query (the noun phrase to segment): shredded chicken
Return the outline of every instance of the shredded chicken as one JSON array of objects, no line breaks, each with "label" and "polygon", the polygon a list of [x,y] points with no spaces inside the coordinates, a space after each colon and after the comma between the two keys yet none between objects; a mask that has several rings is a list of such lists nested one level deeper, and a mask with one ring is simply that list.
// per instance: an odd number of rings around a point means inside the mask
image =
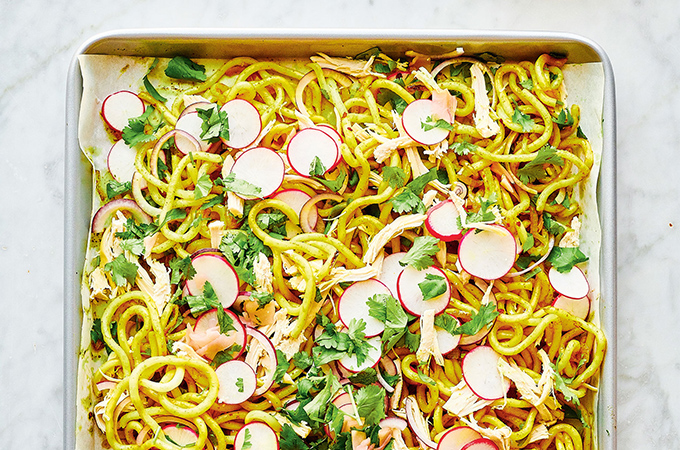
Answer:
[{"label": "shredded chicken", "polygon": [[214,248],[218,248],[220,244],[225,233],[226,229],[224,222],[218,220],[214,220],[208,224],[208,227],[210,235],[211,247]]},{"label": "shredded chicken", "polygon": [[363,262],[367,264],[371,264],[376,260],[384,246],[395,237],[399,236],[405,230],[418,227],[422,225],[426,217],[424,214],[408,214],[400,216],[392,222],[387,225],[373,236],[363,257]]},{"label": "shredded chicken", "polygon": [[105,299],[109,298],[106,293],[112,293],[116,291],[116,288],[112,287],[110,283],[108,278],[105,273],[100,267],[96,267],[89,275],[90,298],[96,298]]},{"label": "shredded chicken", "polygon": [[[106,433],[106,423],[112,419],[105,414],[109,402],[112,400],[112,393],[113,389],[110,389],[105,396],[103,400],[96,404],[93,409],[96,424],[102,432]],[[128,395],[124,393],[119,397],[116,408],[120,408],[130,412],[135,408],[131,405],[131,401]]]},{"label": "shredded chicken", "polygon": [[550,438],[550,435],[548,429],[544,424],[539,424],[533,428],[527,439],[527,444]]},{"label": "shredded chicken", "polygon": [[197,353],[196,352],[193,347],[189,345],[185,342],[177,341],[172,344],[172,352],[177,356],[185,358],[190,359],[198,360],[207,363],[208,361]]},{"label": "shredded chicken", "polygon": [[268,413],[273,416],[279,423],[284,424],[288,424],[294,430],[296,434],[302,438],[306,438],[309,434],[311,432],[311,428],[307,424],[303,422],[300,424],[295,423],[289,420],[287,417],[280,413],[275,412]]},{"label": "shredded chicken", "polygon": [[433,115],[435,119],[443,119],[450,123],[452,123],[455,117],[455,112],[457,105],[457,101],[455,97],[449,93],[449,91],[442,88],[438,85],[434,77],[424,67],[420,67],[419,69],[413,72],[417,79],[423,83],[431,92],[434,105]]},{"label": "shredded chicken", "polygon": [[374,76],[380,78],[385,78],[385,74],[383,74],[371,71],[372,65],[375,58],[373,55],[368,61],[355,60],[348,58],[331,57],[323,53],[319,53],[320,56],[311,56],[311,60],[317,63],[322,68],[332,69],[345,74],[358,77]]},{"label": "shredded chicken", "polygon": [[542,349],[538,352],[543,362],[543,373],[538,383],[535,383],[532,377],[520,369],[515,362],[511,360],[510,364],[501,357],[498,362],[498,368],[502,375],[513,381],[522,398],[536,407],[540,415],[542,421],[549,421],[553,419],[553,415],[545,404],[554,388],[554,374],[549,364],[549,358],[546,362],[543,357],[548,357]]},{"label": "shredded chicken", "polygon": [[[240,197],[230,191],[226,191],[226,197],[227,211],[235,217],[240,217],[243,215],[244,207],[244,200]],[[230,171],[234,164],[235,160],[231,155],[227,155],[224,160],[222,169],[221,174],[223,178],[229,175]]]},{"label": "shredded chicken", "polygon": [[574,216],[570,224],[572,231],[566,232],[560,241],[559,246],[562,247],[579,247],[579,238],[581,226],[582,225],[579,216]]},{"label": "shredded chicken", "polygon": [[253,266],[253,270],[255,277],[255,287],[261,292],[273,293],[273,278],[270,261],[269,260],[264,253],[259,253],[258,257]]},{"label": "shredded chicken", "polygon": [[452,389],[451,395],[448,400],[444,403],[443,408],[455,415],[461,418],[469,414],[471,414],[487,406],[493,401],[480,399],[467,385],[463,379],[461,382]]},{"label": "shredded chicken", "polygon": [[372,263],[361,268],[353,269],[348,269],[343,266],[334,267],[327,278],[318,285],[319,289],[324,296],[334,285],[344,282],[364,281],[378,276],[382,269],[382,265],[384,258],[384,253],[381,252]]},{"label": "shredded chicken", "polygon": [[475,127],[482,137],[489,138],[496,135],[500,130],[500,126],[491,116],[491,111],[489,99],[486,92],[486,85],[483,72],[477,63],[471,66],[472,88],[474,92],[475,112],[473,116]]},{"label": "shredded chicken", "polygon": [[478,432],[483,436],[493,441],[503,450],[510,450],[511,446],[510,437],[512,433],[512,430],[508,425],[501,428],[485,428],[480,426],[477,422],[474,416],[470,415],[467,419],[460,419],[471,428]]},{"label": "shredded chicken", "polygon": [[420,327],[421,337],[419,346],[416,352],[416,357],[420,364],[428,364],[430,357],[434,357],[435,362],[440,366],[444,366],[444,359],[439,348],[436,331],[434,325],[435,313],[435,309],[428,309],[420,316]]},{"label": "shredded chicken", "polygon": [[454,50],[449,52],[433,55],[428,55],[420,53],[410,50],[406,51],[406,56],[414,58],[418,57],[425,58],[429,60],[434,59],[448,59],[457,57],[462,55],[464,52],[463,48],[458,47]]},{"label": "shredded chicken", "polygon": [[287,359],[291,359],[295,353],[299,351],[301,344],[306,341],[306,337],[303,332],[295,340],[289,336],[295,326],[295,321],[289,319],[286,309],[280,309],[275,313],[273,324],[258,328],[262,333],[269,337],[274,347],[280,350],[286,355]]},{"label": "shredded chicken", "polygon": [[160,314],[165,306],[170,299],[172,294],[171,289],[170,276],[170,272],[164,264],[146,257],[146,261],[153,276],[153,280],[148,272],[142,266],[138,267],[136,281],[137,286],[145,293],[152,298]]}]

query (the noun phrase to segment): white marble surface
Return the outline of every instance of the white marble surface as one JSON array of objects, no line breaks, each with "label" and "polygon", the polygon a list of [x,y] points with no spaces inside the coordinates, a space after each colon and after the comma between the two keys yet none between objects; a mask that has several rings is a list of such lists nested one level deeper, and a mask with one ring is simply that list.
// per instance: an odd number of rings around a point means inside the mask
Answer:
[{"label": "white marble surface", "polygon": [[0,239],[0,279],[5,288],[0,295],[0,449],[62,449],[63,268],[64,148],[64,110],[67,67],[80,42],[99,32],[134,27],[342,27],[547,30],[575,32],[597,41],[609,54],[616,74],[618,115],[618,325],[618,441],[620,449],[647,448],[680,449],[680,355],[675,346],[680,340],[680,307],[675,289],[680,288],[680,243],[675,232],[680,227],[678,165],[679,133],[680,19],[677,0],[613,0],[529,1],[337,0],[329,3],[288,0],[268,1],[258,0],[189,2],[174,0],[91,2],[84,0],[36,0],[27,2],[0,0]]}]

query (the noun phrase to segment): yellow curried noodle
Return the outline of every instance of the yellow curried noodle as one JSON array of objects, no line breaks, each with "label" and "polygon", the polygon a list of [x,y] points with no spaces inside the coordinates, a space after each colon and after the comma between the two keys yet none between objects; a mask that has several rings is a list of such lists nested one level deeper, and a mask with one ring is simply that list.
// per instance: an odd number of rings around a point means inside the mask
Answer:
[{"label": "yellow curried noodle", "polygon": [[[233,449],[237,431],[247,424],[260,421],[274,429],[283,448],[369,448],[416,449],[424,432],[435,444],[451,428],[468,425],[503,449],[596,449],[594,411],[599,374],[607,343],[593,307],[585,320],[551,304],[557,295],[547,276],[555,249],[577,249],[585,179],[591,175],[594,159],[590,143],[579,127],[580,106],[568,104],[562,69],[568,60],[545,54],[532,61],[487,62],[471,54],[452,58],[388,56],[375,49],[354,59],[313,57],[310,61],[259,60],[242,56],[215,65],[201,82],[178,82],[161,73],[168,60],[140,59],[158,92],[143,87],[137,95],[154,110],[144,132],[151,138],[135,145],[134,176],[129,186],[109,196],[106,189],[115,185],[106,170],[96,171],[96,194],[101,205],[124,198],[134,201],[157,227],[134,235],[147,221],[123,212],[115,213],[102,232],[93,232],[89,245],[93,257],[86,269],[88,331],[92,341],[86,351],[98,368],[90,380],[95,430],[111,449]],[[330,324],[339,323],[338,299],[352,282],[378,277],[385,256],[409,250],[419,238],[430,235],[422,221],[429,207],[451,198],[459,200],[471,229],[497,224],[507,227],[519,247],[513,269],[499,280],[482,280],[465,272],[458,261],[458,241],[438,242],[431,264],[442,269],[452,296],[443,314],[464,323],[481,314],[493,296],[495,311],[476,336],[463,335],[458,346],[438,360],[417,352],[423,322],[409,315],[404,336],[382,354],[381,363],[357,377],[333,361],[317,365],[324,316]],[[206,150],[183,154],[175,148],[173,129],[183,109],[196,100],[222,105],[235,97],[248,100],[258,109],[264,129],[255,143],[284,155],[295,132],[312,125],[328,124],[341,135],[341,163],[321,177],[297,176],[288,168],[280,189],[299,189],[311,198],[300,212],[279,198],[243,200],[216,181],[229,172],[222,167],[243,152],[219,142]],[[231,309],[245,324],[276,340],[279,367],[273,385],[238,406],[218,402],[219,381],[215,371],[221,360],[198,356],[186,335],[197,319],[182,289],[190,275],[177,265],[205,248],[222,255],[237,267],[243,293]],[[451,405],[466,383],[461,361],[471,349],[489,345],[513,372],[511,387],[504,398],[488,401],[459,416]],[[454,96],[455,114],[444,143],[428,146],[416,143],[404,132],[401,115],[407,103],[435,96],[439,90]],[[409,420],[406,429],[382,433],[361,403],[364,386],[375,386],[384,416],[406,418],[407,397],[414,398],[425,425],[420,427]],[[298,405],[309,405],[330,388],[330,376],[347,384],[324,398],[321,417],[301,417]],[[407,184],[425,174],[433,174],[410,209],[398,201],[410,192]],[[188,445],[176,442],[163,431],[168,425],[192,429],[196,439]],[[327,406],[340,393],[349,393],[351,410]],[[275,369],[255,358],[260,386]],[[252,264],[263,254],[269,286]],[[534,389],[534,398],[518,385],[522,374]],[[116,274],[115,263],[127,263],[131,276]],[[475,77],[481,76],[485,92],[475,89]],[[482,120],[490,121],[496,132],[485,131]],[[253,347],[252,339],[239,359],[246,358]],[[308,221],[313,210],[319,214],[315,225]],[[576,262],[588,274],[588,264],[582,259]],[[397,219],[414,222],[398,228]],[[109,129],[112,141],[121,136]],[[229,253],[237,245],[242,254]]]}]

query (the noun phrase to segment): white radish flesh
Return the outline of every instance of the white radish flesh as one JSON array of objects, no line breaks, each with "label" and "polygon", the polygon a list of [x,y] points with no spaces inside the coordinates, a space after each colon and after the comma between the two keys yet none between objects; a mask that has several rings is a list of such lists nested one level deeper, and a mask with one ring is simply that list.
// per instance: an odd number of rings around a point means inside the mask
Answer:
[{"label": "white radish flesh", "polygon": [[587,296],[579,299],[567,297],[562,294],[555,299],[552,305],[554,307],[568,312],[578,318],[584,320],[588,317],[590,309],[590,300]]},{"label": "white radish flesh", "polygon": [[136,170],[135,167],[136,150],[128,146],[123,140],[119,140],[113,145],[109,151],[107,159],[107,167],[114,179],[120,183],[131,182],[134,174]]},{"label": "white radish flesh", "polygon": [[186,285],[191,295],[197,295],[203,292],[203,287],[206,282],[210,283],[218,299],[225,308],[229,308],[236,300],[239,294],[239,279],[234,269],[224,257],[207,252],[200,254],[192,259],[192,264],[196,272],[193,278],[187,281]]},{"label": "white radish flesh", "polygon": [[219,383],[219,388],[217,396],[218,401],[225,404],[239,404],[249,399],[255,391],[257,383],[257,379],[254,370],[247,364],[240,360],[231,360],[222,364],[215,370]]},{"label": "white radish flesh", "polygon": [[[272,199],[278,199],[289,205],[297,213],[299,218],[302,219],[301,212],[304,206],[312,197],[305,192],[299,189],[286,189],[275,193],[272,197]],[[318,208],[313,204],[307,218],[307,224],[310,229],[314,229],[318,221]]]},{"label": "white radish flesh", "polygon": [[384,259],[380,274],[376,278],[388,287],[391,292],[393,297],[398,298],[397,280],[404,268],[399,262],[406,254],[406,252],[399,252],[388,255]]},{"label": "white radish flesh", "polygon": [[502,376],[498,368],[498,362],[501,357],[492,347],[486,346],[479,346],[470,351],[464,358],[462,364],[462,372],[466,383],[471,390],[480,398],[486,400],[494,400],[502,398],[508,392],[510,385],[510,381],[506,378]]},{"label": "white radish flesh", "polygon": [[560,272],[555,268],[551,267],[548,273],[548,278],[554,290],[564,296],[575,299],[579,299],[588,295],[590,289],[588,281],[585,275],[580,268],[573,266],[569,272],[564,273]]},{"label": "white radish flesh", "polygon": [[316,128],[305,128],[297,133],[290,141],[287,148],[288,161],[292,169],[298,174],[305,177],[310,177],[311,167],[314,160],[318,158],[326,172],[334,168],[338,159],[339,149],[334,139],[328,134]]},{"label": "white radish flesh", "polygon": [[133,92],[123,90],[111,94],[102,102],[102,115],[106,123],[113,129],[117,131],[121,131],[127,126],[130,119],[141,116],[145,111],[145,106],[143,101]]},{"label": "white radish flesh", "polygon": [[235,179],[245,181],[261,189],[257,196],[236,194],[247,200],[260,197],[263,198],[268,197],[276,191],[282,184],[285,172],[285,165],[283,160],[279,154],[271,149],[263,147],[255,147],[244,152],[237,158],[232,167],[230,173],[234,174]]},{"label": "white radish flesh", "polygon": [[[438,342],[439,351],[444,355],[454,350],[459,344],[461,339],[461,335],[453,335],[447,331],[439,327],[435,326],[436,337]],[[455,321],[458,327],[460,326],[460,322],[454,318]]]},{"label": "white radish flesh", "polygon": [[[185,154],[198,151],[207,151],[211,145],[211,143],[201,139],[203,119],[194,111],[179,117],[175,125],[175,129],[183,131],[192,136],[195,140],[195,142],[186,138],[181,134],[177,134],[175,137],[175,145],[179,151]],[[199,149],[195,147],[196,141],[199,145]]]},{"label": "white radish flesh", "polygon": [[415,141],[423,145],[435,145],[446,139],[450,131],[444,128],[436,127],[425,130],[423,125],[427,123],[434,124],[439,118],[434,116],[435,106],[433,101],[429,99],[420,99],[412,102],[404,109],[402,116],[402,121],[404,129],[409,136]]},{"label": "white radish flesh", "polygon": [[464,446],[461,450],[498,450],[498,446],[491,440],[486,438],[480,438],[469,443]]},{"label": "white radish flesh", "polygon": [[[267,354],[258,362],[264,367],[265,373],[263,376],[259,377],[261,385],[255,390],[255,395],[262,395],[273,385],[275,372],[278,362],[278,360],[275,348],[270,340],[261,332],[256,329],[247,326],[246,332],[249,336],[259,342],[265,350]],[[250,362],[250,358],[246,355],[246,361],[257,373],[257,364]],[[253,345],[252,340],[251,342],[249,352],[252,351]]]},{"label": "white radish flesh", "polygon": [[162,430],[165,435],[171,442],[176,444],[181,447],[190,446],[196,443],[198,439],[198,433],[194,430],[184,425],[177,423],[179,424],[170,424],[163,426]]},{"label": "white radish flesh", "polygon": [[119,211],[127,212],[134,218],[136,222],[141,223],[149,224],[154,220],[147,213],[143,211],[139,205],[132,199],[117,199],[107,203],[98,209],[93,218],[92,223],[92,233],[101,233],[110,225],[113,218],[117,213]]},{"label": "white radish flesh", "polygon": [[[436,267],[432,266],[420,271],[408,265],[400,274],[397,283],[398,297],[404,309],[411,314],[419,317],[426,311],[430,309],[434,309],[436,314],[441,313],[448,306],[451,296],[451,290],[450,285],[443,271]],[[427,275],[432,275],[442,277],[446,284],[446,291],[442,294],[431,299],[425,300],[419,284],[425,281]]]},{"label": "white radish flesh", "polygon": [[366,337],[372,337],[378,335],[384,331],[384,323],[381,321],[369,315],[369,311],[368,300],[376,295],[391,295],[390,290],[381,282],[375,279],[355,282],[345,290],[339,300],[338,309],[339,318],[347,328],[352,320],[363,320],[366,325],[364,333]]},{"label": "white radish flesh", "polygon": [[446,431],[444,435],[442,435],[438,443],[437,450],[462,450],[463,447],[469,443],[478,439],[482,438],[481,434],[469,427],[465,426],[458,426]]},{"label": "white radish flesh", "polygon": [[367,342],[373,347],[368,350],[368,355],[361,365],[359,364],[355,354],[343,356],[338,362],[342,367],[351,372],[356,373],[361,372],[376,365],[380,359],[382,347],[380,337],[367,338]]},{"label": "white radish flesh", "polygon": [[471,275],[487,280],[492,280],[500,278],[507,274],[514,264],[516,255],[516,241],[511,232],[505,227],[497,225],[491,225],[481,229],[473,229],[467,232],[460,241],[458,253],[460,263],[463,269]]},{"label": "white radish flesh", "polygon": [[227,112],[229,138],[221,140],[228,146],[237,149],[241,149],[253,144],[259,135],[262,129],[262,125],[260,113],[254,105],[245,99],[237,98],[226,102],[219,111]]},{"label": "white radish flesh", "polygon": [[250,422],[240,429],[236,435],[234,443],[234,450],[279,450],[279,445],[278,437],[271,427],[262,422]]},{"label": "white radish flesh", "polygon": [[427,230],[435,237],[447,242],[452,241],[461,237],[462,231],[458,225],[458,221],[459,213],[455,205],[451,199],[438,203],[429,209],[427,213],[427,217],[425,223]]},{"label": "white radish flesh", "polygon": [[342,154],[340,150],[341,145],[343,141],[341,136],[337,130],[331,126],[327,124],[320,124],[315,127],[329,135],[335,141],[338,148],[338,155],[335,164],[332,166],[335,167],[339,163],[342,158]]}]

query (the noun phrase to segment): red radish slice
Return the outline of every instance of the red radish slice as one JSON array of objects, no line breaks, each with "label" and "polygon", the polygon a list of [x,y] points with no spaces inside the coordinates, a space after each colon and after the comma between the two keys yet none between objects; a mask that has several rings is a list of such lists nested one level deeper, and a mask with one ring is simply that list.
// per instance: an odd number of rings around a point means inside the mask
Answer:
[{"label": "red radish slice", "polygon": [[462,450],[463,447],[469,443],[478,439],[482,438],[481,434],[469,427],[465,426],[458,426],[446,431],[444,435],[442,435],[438,443],[437,450]]},{"label": "red radish slice", "polygon": [[460,263],[463,269],[471,275],[487,280],[492,280],[500,278],[507,274],[514,264],[516,256],[516,242],[514,237],[508,229],[499,225],[491,225],[482,229],[473,229],[467,232],[460,241],[458,254]]},{"label": "red radish slice", "polygon": [[393,297],[398,298],[397,281],[399,276],[404,269],[399,262],[407,252],[399,252],[386,256],[384,259],[380,274],[376,278],[388,287],[391,292]]},{"label": "red radish slice", "polygon": [[148,224],[152,223],[153,219],[145,212],[141,208],[133,199],[117,199],[107,203],[98,209],[93,218],[92,225],[92,233],[101,233],[108,227],[118,211],[127,212],[134,218],[136,222]]},{"label": "red radish slice", "polygon": [[347,404],[351,404],[351,399],[350,395],[346,392],[342,392],[336,396],[332,401],[332,402],[335,406],[339,408],[343,405]]},{"label": "red radish slice", "polygon": [[123,90],[111,94],[102,102],[102,115],[106,123],[113,129],[117,131],[121,131],[127,126],[130,119],[141,116],[145,111],[145,106],[143,101],[133,92]]},{"label": "red radish slice", "polygon": [[502,376],[498,368],[498,362],[501,357],[492,347],[486,346],[479,346],[470,351],[464,358],[462,364],[462,372],[466,383],[471,390],[480,398],[486,400],[494,400],[502,398],[506,394],[510,387],[510,380]]},{"label": "red radish slice", "polygon": [[[409,313],[419,317],[426,311],[430,309],[434,309],[436,314],[441,313],[448,306],[451,296],[451,290],[450,285],[443,271],[436,267],[432,266],[420,271],[408,265],[399,276],[397,284],[398,297],[402,305]],[[446,286],[446,292],[432,299],[424,300],[419,284],[426,280],[426,275],[432,275],[445,278]]]},{"label": "red radish slice", "polygon": [[176,424],[168,424],[163,426],[162,430],[168,440],[181,447],[187,447],[195,444],[198,439],[198,433],[193,429],[178,423]]},{"label": "red radish slice", "polygon": [[[175,129],[183,131],[192,136],[197,141],[194,142],[180,134],[175,135],[175,145],[179,151],[185,154],[198,151],[207,151],[211,145],[211,143],[203,140],[200,137],[202,133],[202,127],[203,120],[196,111],[194,111],[179,117],[175,125]],[[196,148],[196,142],[199,144],[199,149]]]},{"label": "red radish slice", "polygon": [[499,450],[497,445],[491,440],[486,438],[481,438],[471,442],[464,446],[461,450]]},{"label": "red radish slice", "polygon": [[335,168],[342,158],[342,154],[340,150],[340,147],[343,142],[342,138],[338,131],[330,125],[326,124],[320,124],[315,127],[329,135],[336,143],[338,147],[338,156],[334,165]]},{"label": "red radish slice", "polygon": [[224,257],[209,253],[202,253],[192,259],[192,264],[196,272],[193,278],[187,281],[186,285],[191,295],[197,295],[203,291],[203,287],[206,281],[210,283],[220,301],[224,308],[229,308],[236,300],[239,294],[239,279],[234,269]]},{"label": "red radish slice", "polygon": [[579,299],[572,298],[561,295],[556,298],[552,305],[556,308],[566,311],[578,318],[584,320],[588,317],[590,309],[590,300],[587,296]]},{"label": "red radish slice", "polygon": [[219,402],[227,404],[239,404],[249,399],[255,392],[257,385],[257,378],[253,369],[247,364],[240,360],[230,360],[220,365],[215,371],[219,381],[219,388],[217,398]]},{"label": "red radish slice", "polygon": [[355,354],[343,356],[338,362],[341,366],[350,372],[357,373],[373,367],[377,364],[380,359],[382,349],[380,336],[367,339],[367,342],[373,347],[368,350],[368,355],[362,364],[358,364],[357,359]]},{"label": "red radish slice", "polygon": [[405,430],[407,426],[407,421],[401,418],[395,417],[388,417],[380,420],[379,424],[380,428],[390,428],[397,429],[401,431]]},{"label": "red radish slice", "polygon": [[[272,198],[281,200],[293,208],[298,215],[301,220],[301,212],[304,206],[312,197],[304,191],[297,189],[287,189],[278,192],[273,195]],[[310,229],[314,229],[318,221],[318,209],[314,204],[308,216],[308,225]]]},{"label": "red radish slice", "polygon": [[243,352],[245,348],[247,335],[245,327],[236,315],[231,310],[225,310],[225,313],[229,315],[235,330],[231,330],[226,334],[221,334],[216,310],[211,310],[201,315],[196,322],[192,330],[187,327],[187,343],[195,349],[198,354],[212,360],[217,353],[235,346],[231,354],[232,358],[238,358]]},{"label": "red radish slice", "polygon": [[455,240],[461,237],[462,231],[458,225],[458,221],[459,213],[455,205],[451,199],[438,203],[429,209],[427,213],[427,217],[425,223],[427,230],[435,237],[447,242]]},{"label": "red radish slice", "polygon": [[282,184],[285,172],[285,165],[283,160],[279,154],[271,149],[263,147],[255,147],[244,152],[237,158],[232,167],[231,170],[237,180],[242,180],[260,188],[259,196],[252,196],[236,194],[245,199],[254,199],[259,197],[263,198],[268,197],[278,189]]},{"label": "red radish slice", "polygon": [[120,183],[128,182],[132,180],[135,170],[135,161],[137,153],[135,149],[128,146],[123,140],[118,140],[111,148],[108,153],[107,162],[108,169],[114,179]]},{"label": "red radish slice", "polygon": [[278,362],[278,360],[275,348],[272,343],[262,332],[250,327],[246,327],[246,333],[254,339],[258,341],[266,351],[267,355],[259,360],[259,364],[255,361],[250,362],[252,358],[248,357],[253,347],[252,341],[249,347],[249,353],[246,357],[245,361],[257,372],[257,365],[261,364],[265,371],[265,375],[258,377],[261,384],[254,392],[255,395],[262,395],[273,385],[275,372]]},{"label": "red radish slice", "polygon": [[390,290],[381,282],[375,279],[355,282],[345,290],[339,300],[338,309],[339,318],[345,327],[349,327],[351,320],[363,320],[366,325],[364,333],[366,337],[371,337],[376,336],[384,331],[384,323],[381,321],[369,315],[369,311],[368,300],[376,295],[391,295]]},{"label": "red radish slice", "polygon": [[229,131],[229,139],[222,139],[227,146],[237,149],[241,149],[253,144],[259,135],[262,129],[262,125],[260,113],[254,105],[245,99],[237,98],[226,102],[220,110],[226,112],[227,116]]},{"label": "red radish slice", "polygon": [[[447,331],[439,327],[435,326],[435,330],[439,349],[442,355],[446,355],[455,349],[459,344],[461,339],[461,335],[453,335]],[[460,322],[454,318],[458,326],[460,326]]]},{"label": "red radish slice", "polygon": [[234,443],[234,450],[279,450],[279,439],[273,429],[263,422],[250,422],[240,429],[236,435]]},{"label": "red radish slice", "polygon": [[298,174],[305,177],[310,177],[311,166],[315,158],[318,157],[326,171],[332,170],[335,166],[338,159],[339,150],[338,146],[331,136],[317,128],[305,128],[293,136],[288,145],[287,150],[288,161],[292,169]]},{"label": "red radish slice", "polygon": [[415,141],[423,145],[435,145],[446,139],[449,134],[449,130],[439,127],[435,127],[428,130],[424,130],[424,124],[428,124],[433,125],[439,118],[434,116],[435,107],[434,102],[429,99],[421,99],[411,102],[404,110],[402,116],[402,121],[404,129],[409,136]]},{"label": "red radish slice", "polygon": [[570,298],[579,299],[587,296],[589,292],[590,288],[587,278],[580,268],[573,266],[569,272],[563,273],[552,267],[550,269],[548,273],[548,278],[554,290],[562,295]]},{"label": "red radish slice", "polygon": [[[222,254],[220,250],[216,248],[204,248],[197,250],[190,255],[192,259],[202,254],[211,254],[217,256],[222,256]],[[249,293],[246,294],[250,295]],[[242,294],[244,293],[239,293]]]},{"label": "red radish slice", "polygon": [[181,117],[187,114],[195,112],[199,109],[203,110],[207,110],[217,106],[216,104],[206,101],[198,101],[191,104],[185,107],[180,114],[179,117]]}]

